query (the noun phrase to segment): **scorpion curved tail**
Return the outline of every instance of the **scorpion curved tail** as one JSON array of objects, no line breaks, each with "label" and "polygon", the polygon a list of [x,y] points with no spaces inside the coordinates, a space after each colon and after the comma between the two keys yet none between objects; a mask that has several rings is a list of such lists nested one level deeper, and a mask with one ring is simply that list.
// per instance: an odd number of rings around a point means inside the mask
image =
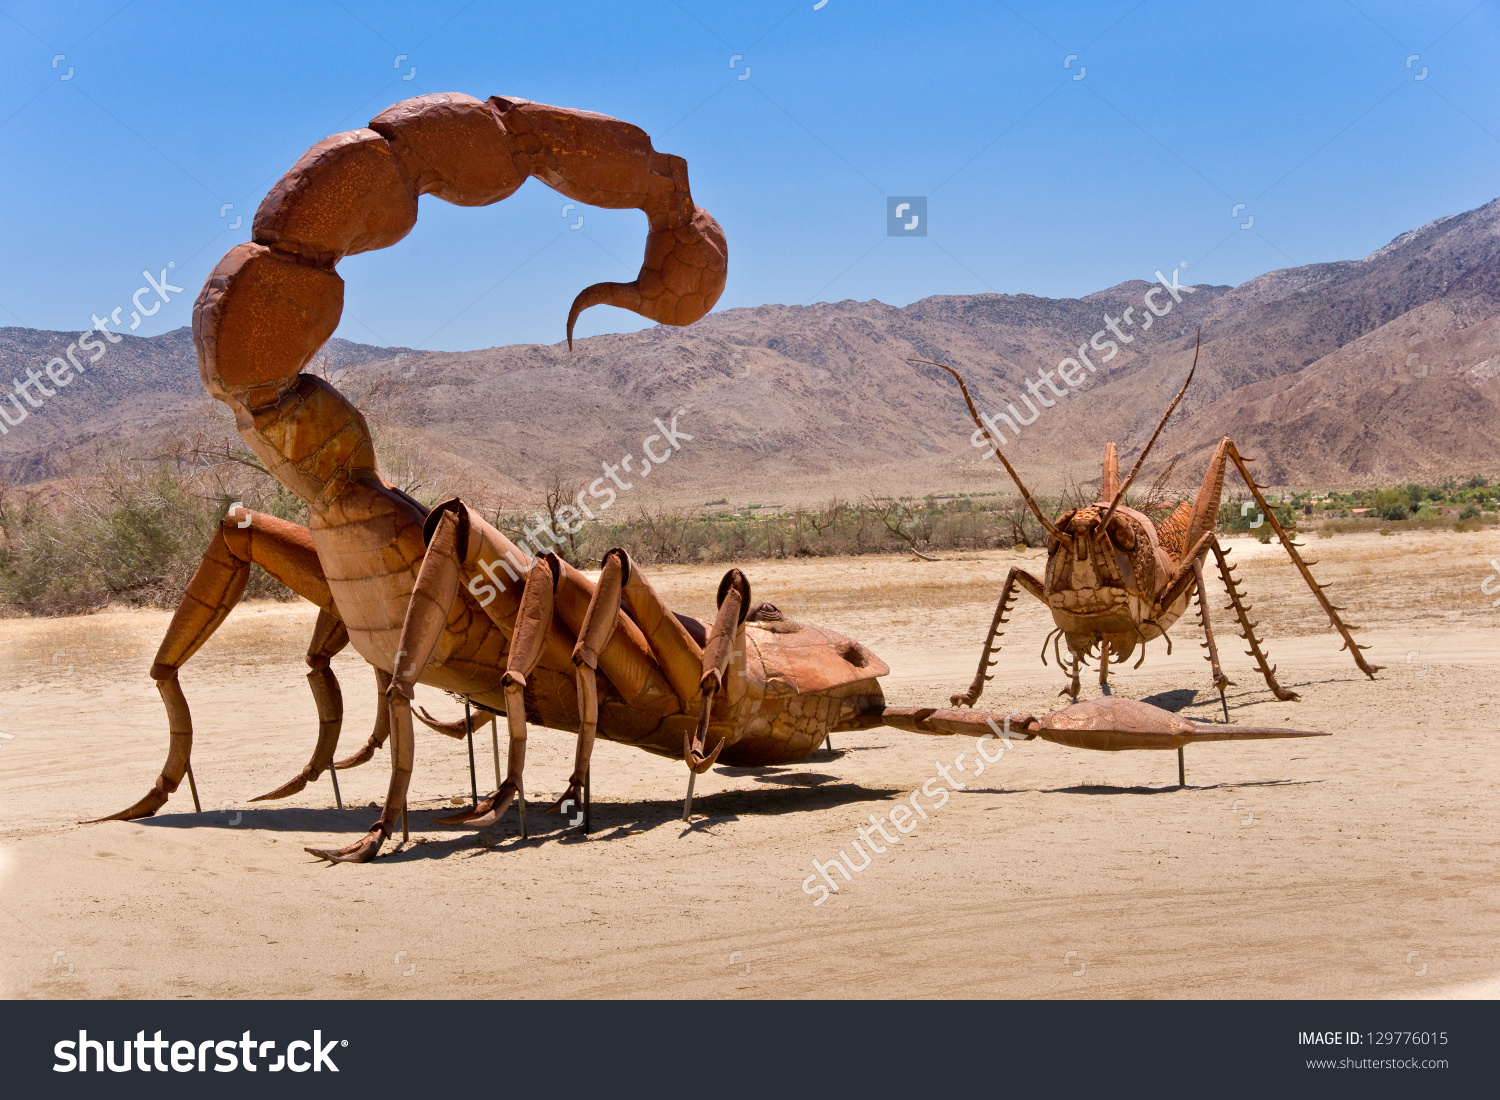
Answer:
[{"label": "scorpion curved tail", "polygon": [[427,193],[460,206],[486,206],[507,197],[532,175],[577,202],[608,208],[638,208],[647,214],[649,229],[643,266],[632,283],[597,283],[578,294],[567,317],[568,345],[579,313],[596,304],[616,305],[661,323],[681,326],[697,321],[713,307],[725,286],[728,245],[715,219],[692,201],[684,159],[653,150],[648,134],[633,125],[602,115],[499,96],[486,100],[442,92],[396,103],[362,128],[334,135],[313,145],[269,192],[254,216],[251,241],[229,251],[214,270],[195,304],[193,326],[203,380],[215,397],[230,397],[254,410],[277,400],[337,327],[342,313],[343,283],[334,266],[346,256],[388,247],[403,239],[416,223],[419,196]]}]

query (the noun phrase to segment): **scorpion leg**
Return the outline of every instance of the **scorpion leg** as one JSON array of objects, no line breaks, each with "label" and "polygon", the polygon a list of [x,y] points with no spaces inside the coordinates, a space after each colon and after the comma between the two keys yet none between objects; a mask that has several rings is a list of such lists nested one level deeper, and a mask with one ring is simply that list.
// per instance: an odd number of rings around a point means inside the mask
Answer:
[{"label": "scorpion leg", "polygon": [[240,510],[231,510],[221,523],[185,591],[157,653],[150,674],[157,684],[169,717],[170,745],[167,760],[151,791],[130,807],[100,820],[130,820],[150,816],[163,807],[189,771],[193,732],[190,712],[178,680],[178,670],[209,639],[243,595],[253,561],[289,588],[326,611],[334,605],[308,530],[270,515],[244,510],[245,519],[240,521]]},{"label": "scorpion leg", "polygon": [[597,735],[598,703],[597,679],[598,655],[608,644],[615,630],[626,576],[630,565],[628,556],[622,549],[614,548],[606,553],[597,587],[590,602],[571,657],[575,666],[580,718],[580,729],[575,756],[575,766],[566,790],[551,808],[554,812],[567,803],[580,808],[584,803],[583,787],[588,776],[593,746]]},{"label": "scorpion leg", "polygon": [[653,657],[684,708],[690,708],[699,694],[702,671],[702,649],[677,615],[668,610],[641,570],[635,568],[624,551],[620,550],[623,569],[623,598],[629,609],[631,621],[639,625]]},{"label": "scorpion leg", "polygon": [[303,790],[309,782],[316,781],[326,769],[332,767],[333,757],[341,730],[343,710],[342,696],[338,681],[330,666],[330,660],[349,643],[348,633],[341,619],[330,609],[322,609],[319,614],[306,658],[310,671],[307,677],[319,715],[318,739],[310,762],[291,780],[279,787],[249,801],[264,801],[284,798]]},{"label": "scorpion leg", "polygon": [[506,777],[497,790],[469,810],[436,820],[438,824],[483,826],[499,820],[513,800],[520,799],[523,837],[525,833],[523,777],[527,736],[525,693],[527,680],[541,659],[553,618],[556,586],[562,571],[561,562],[554,554],[539,556],[526,575],[502,684],[504,688],[509,739]]},{"label": "scorpion leg", "polygon": [[750,610],[750,588],[748,580],[739,569],[730,569],[721,580],[718,595],[718,613],[708,632],[702,655],[701,697],[699,719],[695,730],[684,733],[684,759],[689,768],[689,781],[684,802],[683,821],[690,821],[696,776],[711,768],[730,739],[722,735],[712,752],[704,755],[714,703],[725,685],[725,676],[731,663],[738,663],[738,670],[743,676],[744,625]]},{"label": "scorpion leg", "polygon": [[376,667],[374,673],[377,686],[377,704],[374,730],[364,746],[355,754],[341,761],[334,762],[333,767],[337,770],[346,770],[372,760],[375,751],[384,745],[389,735],[389,709],[385,699],[391,680],[390,674]]},{"label": "scorpion leg", "polygon": [[[1008,574],[993,616],[981,654],[978,670],[967,692],[950,696],[950,705],[955,706],[973,706],[983,692],[985,683],[993,678],[988,671],[997,663],[991,656],[1000,649],[996,640],[1005,632],[1000,629],[1007,621],[1008,614],[1018,594],[1016,590],[1018,586],[1045,603],[1045,592],[1042,583],[1020,568],[1014,566]],[[1073,695],[1077,694],[1076,675]]]},{"label": "scorpion leg", "polygon": [[374,858],[404,813],[414,759],[414,737],[411,702],[416,681],[428,663],[443,632],[458,593],[461,559],[459,514],[447,511],[438,521],[419,568],[416,583],[409,600],[399,638],[395,672],[387,689],[392,747],[392,774],[383,813],[362,839],[342,849],[304,849],[313,855],[334,862],[364,863]]},{"label": "scorpion leg", "polygon": [[445,721],[435,718],[423,708],[417,707],[414,711],[415,717],[430,729],[457,740],[463,740],[478,730],[489,721],[493,712],[477,703],[472,703],[472,711],[468,718]]},{"label": "scorpion leg", "polygon": [[725,686],[725,676],[732,659],[743,651],[743,625],[748,615],[750,603],[750,585],[742,572],[732,568],[720,582],[718,612],[703,646],[700,714],[696,731],[684,735],[684,758],[693,774],[701,774],[709,769],[727,743],[723,737],[712,753],[705,756],[707,733],[714,699]]}]

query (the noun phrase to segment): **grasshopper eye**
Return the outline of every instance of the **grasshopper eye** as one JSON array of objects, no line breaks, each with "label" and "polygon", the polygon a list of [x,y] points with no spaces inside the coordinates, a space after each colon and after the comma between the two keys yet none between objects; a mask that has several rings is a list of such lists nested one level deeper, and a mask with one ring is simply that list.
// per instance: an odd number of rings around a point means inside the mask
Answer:
[{"label": "grasshopper eye", "polygon": [[1116,546],[1128,552],[1135,550],[1138,544],[1138,538],[1134,527],[1127,521],[1125,517],[1117,514],[1110,522],[1108,529],[1108,535]]}]

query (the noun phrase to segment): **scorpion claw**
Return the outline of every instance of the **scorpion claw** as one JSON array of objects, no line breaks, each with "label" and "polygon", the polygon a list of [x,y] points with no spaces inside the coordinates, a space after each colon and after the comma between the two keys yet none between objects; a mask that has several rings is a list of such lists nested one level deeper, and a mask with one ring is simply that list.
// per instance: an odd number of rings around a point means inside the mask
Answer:
[{"label": "scorpion claw", "polygon": [[148,794],[127,809],[108,816],[81,822],[81,824],[91,824],[114,820],[134,820],[153,816],[168,800],[168,793],[154,787]]},{"label": "scorpion claw", "polygon": [[248,800],[254,802],[281,799],[300,792],[306,787],[307,783],[316,779],[321,772],[315,773],[309,764],[296,776],[285,784],[267,793]]},{"label": "scorpion claw", "polygon": [[346,770],[359,766],[373,758],[377,745],[372,738],[361,750],[341,761],[337,761],[332,765],[335,770]]},{"label": "scorpion claw", "polygon": [[377,822],[360,841],[341,849],[318,849],[307,847],[303,850],[316,857],[334,863],[365,863],[375,859],[388,834],[384,822]]},{"label": "scorpion claw", "polygon": [[512,780],[506,779],[498,790],[481,801],[475,806],[453,815],[434,819],[434,823],[439,825],[480,827],[491,824],[498,820],[509,807],[518,790]]},{"label": "scorpion claw", "polygon": [[548,809],[548,813],[562,812],[561,808],[564,803],[571,801],[572,806],[576,808],[583,806],[583,794],[581,782],[570,781],[566,790]]},{"label": "scorpion claw", "polygon": [[463,720],[445,721],[435,718],[422,707],[415,707],[413,713],[423,724],[435,731],[456,739],[463,739],[469,730]]},{"label": "scorpion claw", "polygon": [[703,774],[712,767],[721,752],[728,742],[728,738],[721,738],[717,746],[706,757],[700,754],[695,746],[689,746],[688,751],[684,754],[687,765],[694,773]]}]

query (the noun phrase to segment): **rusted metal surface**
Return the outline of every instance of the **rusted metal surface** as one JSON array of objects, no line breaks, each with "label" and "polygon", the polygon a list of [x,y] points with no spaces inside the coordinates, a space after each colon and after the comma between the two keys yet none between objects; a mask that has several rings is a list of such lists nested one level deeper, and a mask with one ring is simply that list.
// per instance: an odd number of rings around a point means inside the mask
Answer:
[{"label": "rusted metal surface", "polygon": [[[568,337],[582,308],[608,302],[665,324],[690,325],[712,308],[724,287],[728,249],[717,223],[689,195],[685,161],[654,150],[643,130],[600,115],[503,98],[431,95],[397,104],[360,129],[319,141],[274,187],[255,216],[253,242],[233,248],[213,271],[194,306],[194,338],[208,393],[233,409],[240,434],[273,475],[308,505],[308,527],[237,509],[225,518],[181,600],[152,668],[169,716],[168,760],[149,794],[114,818],[143,818],[162,808],[189,770],[193,728],[177,672],[233,610],[255,563],[321,609],[308,659],[321,727],[311,763],[267,798],[290,795],[330,767],[356,767],[389,742],[392,775],[383,811],[364,837],[345,848],[307,850],[335,862],[368,862],[406,821],[407,792],[415,762],[414,719],[452,737],[468,737],[486,716],[505,715],[509,734],[506,770],[494,792],[445,822],[473,827],[493,823],[514,803],[526,834],[524,771],[530,725],[578,733],[578,750],[562,803],[587,806],[590,753],[597,736],[684,761],[693,776],[715,764],[775,764],[804,759],[835,732],[890,724],[924,732],[981,732],[1008,717],[967,710],[953,719],[886,709],[879,681],[889,667],[862,645],[825,628],[792,621],[770,604],[752,603],[749,580],[736,568],[725,575],[712,624],[671,613],[622,549],[609,552],[597,583],[550,553],[533,558],[458,499],[428,509],[380,476],[368,426],[355,406],[327,381],[300,372],[338,325],[344,288],[334,266],[345,255],[393,245],[413,228],[420,193],[465,206],[499,202],[531,175],[578,202],[645,211],[649,224],[645,260],[636,281],[591,286],[577,296],[567,316]],[[1115,636],[1138,633],[1149,592],[1169,592],[1171,609],[1185,602],[1192,574],[1166,557],[1137,513],[1122,508],[1113,542],[1085,512],[1048,524],[1058,547],[1045,596],[1080,623],[1109,621]],[[1101,748],[1160,747],[1161,738],[1189,737],[1165,711],[1112,701],[1083,715],[1065,710],[1037,723],[1036,735]],[[374,668],[381,704],[375,730],[359,753],[334,764],[343,700],[328,661],[349,644]],[[456,694],[477,707],[462,722],[441,722],[411,706],[418,683]],[[1022,575],[1021,586],[1040,594],[1042,584]]]},{"label": "rusted metal surface", "polygon": [[1080,688],[1079,668],[1091,657],[1098,660],[1100,685],[1107,694],[1109,666],[1125,662],[1141,647],[1137,668],[1144,659],[1146,642],[1164,638],[1170,652],[1170,631],[1196,594],[1215,689],[1221,694],[1230,682],[1220,666],[1207,602],[1201,563],[1210,552],[1215,556],[1234,613],[1268,686],[1280,700],[1298,698],[1277,682],[1222,547],[1213,533],[1228,465],[1238,471],[1284,548],[1350,651],[1358,668],[1372,678],[1379,667],[1367,663],[1347,626],[1298,551],[1300,547],[1281,526],[1231,439],[1221,439],[1192,504],[1184,502],[1160,523],[1122,503],[1145,460],[1192,381],[1199,360],[1196,350],[1192,369],[1125,479],[1120,479],[1116,444],[1107,444],[1101,475],[1101,500],[1050,519],[1045,516],[976,409],[963,378],[950,366],[930,362],[957,378],[972,417],[1015,482],[1026,504],[1048,532],[1046,571],[1042,579],[1014,567],[1006,578],[983,646],[976,674],[968,689],[949,698],[954,706],[973,706],[981,696],[1000,648],[998,642],[1016,598],[1023,590],[1047,605],[1056,628],[1043,645],[1043,663],[1049,642],[1060,667],[1065,663],[1060,645],[1066,644],[1071,676],[1060,693],[1077,699]]}]

